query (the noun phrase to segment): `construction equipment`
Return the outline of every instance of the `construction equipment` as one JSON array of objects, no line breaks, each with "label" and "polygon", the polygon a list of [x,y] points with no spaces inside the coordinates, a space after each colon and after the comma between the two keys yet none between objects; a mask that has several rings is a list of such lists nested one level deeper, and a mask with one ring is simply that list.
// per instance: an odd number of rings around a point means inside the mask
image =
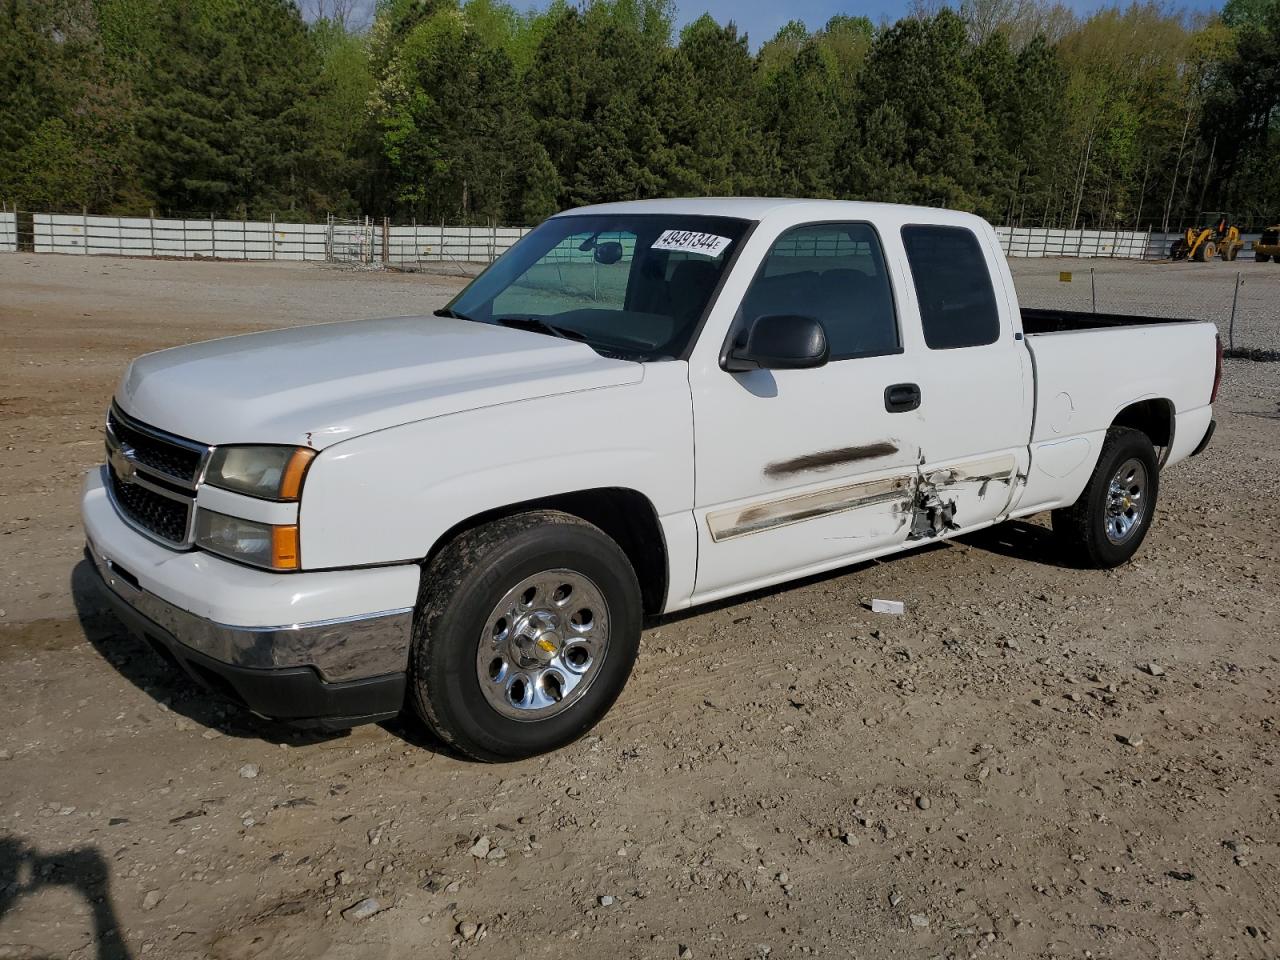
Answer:
[{"label": "construction equipment", "polygon": [[1255,259],[1259,262],[1265,262],[1273,258],[1276,263],[1280,263],[1280,225],[1274,225],[1265,228],[1254,245]]},{"label": "construction equipment", "polygon": [[1228,215],[1220,212],[1213,214],[1202,214],[1202,223],[1213,215],[1218,217],[1213,227],[1188,227],[1184,235],[1172,244],[1169,257],[1174,260],[1192,259],[1201,262],[1209,261],[1219,254],[1224,261],[1234,261],[1243,247],[1238,227],[1230,223]]}]

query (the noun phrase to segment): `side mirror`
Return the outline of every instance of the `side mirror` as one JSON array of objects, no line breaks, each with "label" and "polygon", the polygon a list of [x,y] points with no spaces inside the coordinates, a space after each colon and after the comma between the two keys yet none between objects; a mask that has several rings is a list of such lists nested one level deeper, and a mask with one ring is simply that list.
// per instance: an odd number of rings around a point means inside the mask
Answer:
[{"label": "side mirror", "polygon": [[793,315],[767,315],[758,317],[747,330],[745,337],[731,349],[723,366],[729,372],[742,372],[755,369],[805,369],[824,366],[829,360],[829,347],[823,326],[815,318]]},{"label": "side mirror", "polygon": [[618,263],[622,258],[624,250],[621,243],[612,241],[597,243],[592,250],[595,262],[604,265],[612,265]]}]

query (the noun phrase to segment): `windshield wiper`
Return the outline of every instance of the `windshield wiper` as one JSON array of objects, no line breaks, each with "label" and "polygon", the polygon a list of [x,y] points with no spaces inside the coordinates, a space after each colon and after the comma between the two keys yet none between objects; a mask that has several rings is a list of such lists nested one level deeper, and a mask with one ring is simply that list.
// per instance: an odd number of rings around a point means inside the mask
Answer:
[{"label": "windshield wiper", "polygon": [[589,339],[579,331],[553,324],[541,318],[532,316],[494,318],[494,322],[504,326],[544,333],[566,339],[583,342]]},{"label": "windshield wiper", "polygon": [[447,307],[443,307],[433,311],[433,315],[439,317],[457,319],[467,321],[473,321],[473,318]]}]

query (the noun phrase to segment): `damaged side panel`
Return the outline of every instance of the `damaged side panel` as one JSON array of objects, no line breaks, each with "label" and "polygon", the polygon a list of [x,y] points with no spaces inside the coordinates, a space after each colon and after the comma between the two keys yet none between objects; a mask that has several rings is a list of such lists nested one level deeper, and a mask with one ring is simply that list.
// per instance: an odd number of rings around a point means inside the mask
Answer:
[{"label": "damaged side panel", "polygon": [[920,465],[913,474],[839,486],[805,494],[781,498],[709,513],[706,520],[713,541],[718,543],[821,517],[886,504],[899,519],[899,527],[909,524],[908,541],[937,537],[967,524],[964,514],[971,514],[975,523],[1006,510],[1018,482],[1017,461],[1013,454],[958,464],[926,473]]},{"label": "damaged side panel", "polygon": [[879,504],[910,501],[915,483],[914,477],[903,476],[880,480],[844,485],[807,494],[709,513],[707,519],[712,539],[717,543],[816,518]]},{"label": "damaged side panel", "polygon": [[932,538],[989,520],[1005,512],[1010,506],[1021,478],[1016,457],[1010,454],[968,462],[925,472],[923,468],[924,456],[922,452],[910,507],[911,527],[906,540],[913,541]]},{"label": "damaged side panel", "polygon": [[871,444],[841,448],[813,453],[768,464],[763,470],[764,475],[771,478],[784,477],[809,471],[820,471],[848,464],[887,457],[897,453],[899,448],[895,441],[887,440]]}]

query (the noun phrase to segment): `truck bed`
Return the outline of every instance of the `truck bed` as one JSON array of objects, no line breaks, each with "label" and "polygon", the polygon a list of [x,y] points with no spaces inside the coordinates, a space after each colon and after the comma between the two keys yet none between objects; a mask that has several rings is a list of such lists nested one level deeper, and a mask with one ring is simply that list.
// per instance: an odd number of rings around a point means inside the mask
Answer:
[{"label": "truck bed", "polygon": [[1191,323],[1200,322],[1190,318],[1169,318],[1135,315],[1101,313],[1057,309],[1021,308],[1021,315],[1024,332],[1031,335],[1107,328]]}]

